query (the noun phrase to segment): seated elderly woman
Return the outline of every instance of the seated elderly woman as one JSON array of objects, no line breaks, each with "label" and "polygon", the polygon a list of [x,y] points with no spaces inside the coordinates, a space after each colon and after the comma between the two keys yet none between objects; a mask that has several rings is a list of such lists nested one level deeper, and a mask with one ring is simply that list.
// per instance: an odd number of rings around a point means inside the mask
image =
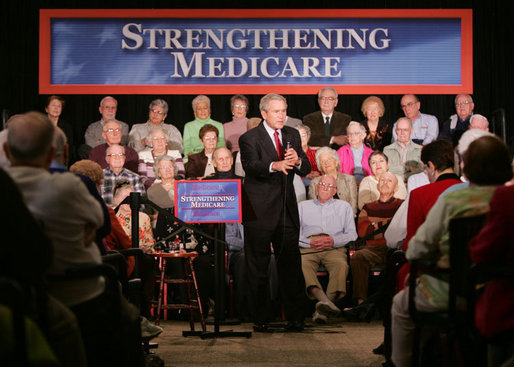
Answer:
[{"label": "seated elderly woman", "polygon": [[223,124],[211,119],[210,99],[204,95],[199,95],[193,99],[192,103],[195,119],[185,124],[184,129],[184,150],[183,154],[186,159],[189,155],[200,152],[204,148],[201,139],[198,138],[200,129],[204,126],[208,124],[215,126],[218,130],[218,136],[219,138],[216,147],[224,147],[225,145]]},{"label": "seated elderly woman", "polygon": [[153,167],[155,175],[159,182],[157,182],[149,188],[147,192],[148,198],[150,200],[162,208],[170,208],[174,206],[174,183],[175,183],[177,168],[176,160],[172,157],[168,155],[163,155],[156,158],[155,164]]},{"label": "seated elderly woman", "polygon": [[[372,173],[371,175],[365,177],[361,182],[359,186],[358,203],[359,210],[361,210],[365,204],[379,199],[379,192],[377,186],[381,176],[386,172],[388,172],[389,166],[389,162],[387,156],[383,153],[379,151],[374,151],[369,158],[369,163]],[[398,187],[394,194],[394,197],[403,200],[407,197],[407,192],[405,184],[400,175],[396,175],[398,180]]]},{"label": "seated elderly woman", "polygon": [[366,136],[366,131],[363,125],[355,121],[351,121],[347,128],[347,132],[349,144],[342,146],[337,152],[340,158],[341,164],[340,169],[342,173],[353,175],[358,183],[366,176],[370,176],[371,172],[368,161],[370,156],[373,151],[363,143]]},{"label": "seated elderly woman", "polygon": [[[328,147],[321,147],[316,154],[316,159],[317,165],[320,169],[323,175],[330,175],[336,178],[337,187],[337,191],[333,198],[340,199],[348,202],[351,206],[355,216],[357,212],[357,187],[355,179],[353,176],[340,172],[340,160],[336,151]],[[317,185],[322,175],[311,180],[309,187],[309,199],[314,199],[317,195]]]},{"label": "seated elderly woman", "polygon": [[377,150],[382,151],[385,146],[391,144],[392,134],[392,127],[382,119],[385,109],[383,102],[379,97],[371,96],[365,99],[362,104],[361,110],[366,119],[362,123],[366,130],[366,136],[364,140],[364,143],[373,150]]},{"label": "seated elderly woman", "polygon": [[177,150],[182,154],[183,148],[182,135],[178,129],[174,126],[172,124],[164,123],[168,112],[168,103],[162,99],[156,99],[151,102],[149,106],[149,118],[146,123],[138,124],[134,124],[129,134],[129,146],[138,152],[146,148],[150,148],[151,145],[147,138],[150,133],[153,129],[159,128],[165,131],[167,139],[168,150]]},{"label": "seated elderly woman", "polygon": [[226,147],[232,152],[239,151],[239,137],[247,131],[247,123],[248,119],[246,116],[248,109],[248,99],[244,95],[238,94],[231,97],[230,102],[233,119],[232,121],[228,122],[223,125]]},{"label": "seated elderly woman", "polygon": [[193,179],[201,179],[215,172],[212,162],[212,155],[217,146],[219,129],[209,123],[201,128],[198,134],[200,140],[203,147],[203,150],[198,153],[190,155],[186,164],[186,177]]},{"label": "seated elderly woman", "polygon": [[303,150],[307,156],[311,165],[311,172],[302,179],[306,187],[310,184],[310,180],[316,177],[321,176],[321,172],[318,168],[316,161],[316,150],[311,149],[311,148],[308,144],[309,140],[311,136],[311,131],[309,126],[302,124],[296,125],[296,128],[300,134],[302,146]]},{"label": "seated elderly woman", "polygon": [[152,130],[147,138],[147,142],[152,147],[139,152],[139,159],[138,174],[142,177],[145,188],[149,188],[156,179],[154,164],[156,158],[165,155],[173,157],[177,166],[177,170],[176,173],[179,179],[185,179],[185,169],[182,160],[181,153],[177,150],[173,150],[167,149],[166,134],[161,128]]}]

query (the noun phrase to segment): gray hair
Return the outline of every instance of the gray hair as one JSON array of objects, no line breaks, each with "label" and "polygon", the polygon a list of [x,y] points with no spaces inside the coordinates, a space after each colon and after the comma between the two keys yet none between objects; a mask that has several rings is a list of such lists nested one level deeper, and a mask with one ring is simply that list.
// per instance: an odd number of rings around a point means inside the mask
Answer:
[{"label": "gray hair", "polygon": [[473,114],[470,118],[469,122],[470,126],[473,120],[478,118],[479,119],[483,119],[487,123],[486,126],[487,127],[489,126],[489,122],[487,118],[485,116],[478,114]]},{"label": "gray hair", "polygon": [[457,103],[457,99],[461,96],[465,96],[470,99],[470,103],[473,103],[473,99],[471,95],[467,94],[460,94],[456,95],[454,102],[455,104]]},{"label": "gray hair", "polygon": [[458,151],[462,158],[463,155],[467,150],[470,144],[474,141],[484,136],[493,136],[495,135],[491,133],[480,129],[470,129],[465,132],[462,135],[459,141],[458,146]]},{"label": "gray hair", "polygon": [[205,95],[199,95],[193,99],[192,104],[193,111],[194,111],[197,104],[202,103],[207,103],[209,110],[211,106],[209,97],[208,97]]},{"label": "gray hair", "polygon": [[108,123],[116,123],[121,130],[121,124],[118,120],[114,119],[109,119],[104,122],[103,132],[104,131],[106,131],[105,125]]},{"label": "gray hair", "polygon": [[325,91],[330,91],[334,93],[335,93],[335,98],[338,98],[338,93],[336,89],[330,86],[327,86],[323,88],[318,92],[318,98],[321,98],[321,94]]},{"label": "gray hair", "polygon": [[156,176],[160,179],[159,170],[159,165],[161,161],[168,161],[172,162],[174,171],[174,178],[176,178],[178,173],[178,169],[174,158],[168,155],[162,155],[158,157],[155,160],[153,167]]},{"label": "gray hair", "polygon": [[356,121],[351,121],[348,125],[346,131],[347,129],[347,135],[350,128],[350,127],[355,126],[359,127],[361,134],[365,137],[367,133],[365,127],[360,123]]},{"label": "gray hair", "polygon": [[103,104],[106,100],[111,99],[116,103],[116,107],[118,104],[118,103],[116,99],[114,97],[110,96],[105,96],[105,97],[101,99],[100,104],[100,106],[101,108]]},{"label": "gray hair", "polygon": [[154,106],[158,106],[162,108],[163,108],[164,115],[168,113],[168,105],[166,101],[162,99],[156,99],[152,101],[149,106],[149,110],[152,110],[153,105]]},{"label": "gray hair", "polygon": [[287,106],[287,102],[285,98],[281,95],[273,93],[269,93],[261,98],[259,106],[259,110],[268,112],[269,108],[270,102],[274,100],[279,101],[286,103],[286,108]]},{"label": "gray hair", "polygon": [[246,105],[248,109],[249,102],[247,97],[241,94],[237,94],[233,96],[232,96],[230,100],[230,105],[232,110],[236,100],[242,100]]},{"label": "gray hair", "polygon": [[122,145],[116,144],[112,144],[114,145],[110,145],[106,150],[106,155],[107,157],[112,150],[112,148],[117,147],[123,148],[122,149],[122,153],[125,154],[125,147]]},{"label": "gray hair", "polygon": [[10,119],[7,137],[7,144],[9,152],[13,158],[23,161],[32,161],[41,158],[51,149],[54,136],[54,126],[47,116],[42,113],[34,111],[18,115]]},{"label": "gray hair", "polygon": [[328,153],[336,160],[336,167],[339,172],[340,162],[340,158],[336,151],[334,149],[327,147],[322,147],[316,151],[316,163],[318,167],[322,173],[326,173],[322,171],[322,167],[320,159],[321,155]]},{"label": "gray hair", "polygon": [[162,132],[167,140],[167,134],[165,130],[161,128],[155,128],[150,131],[146,138],[147,144],[152,147],[153,147],[153,137],[156,132]]},{"label": "gray hair", "polygon": [[299,131],[300,131],[300,129],[306,130],[305,131],[308,136],[312,135],[311,134],[311,130],[310,127],[304,124],[300,124],[294,127]]}]

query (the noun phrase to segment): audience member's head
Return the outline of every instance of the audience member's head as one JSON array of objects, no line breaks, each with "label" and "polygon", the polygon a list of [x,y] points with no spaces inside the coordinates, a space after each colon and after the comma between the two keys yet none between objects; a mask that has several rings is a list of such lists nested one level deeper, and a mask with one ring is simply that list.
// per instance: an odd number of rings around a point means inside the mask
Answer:
[{"label": "audience member's head", "polygon": [[108,147],[106,153],[106,161],[110,168],[114,173],[119,174],[123,168],[125,161],[125,149],[122,145],[115,144]]},{"label": "audience member's head", "polygon": [[318,103],[320,107],[321,112],[326,115],[331,115],[334,111],[338,103],[338,92],[332,87],[328,86],[321,89],[318,93]]},{"label": "audience member's head", "polygon": [[161,155],[155,159],[155,162],[153,168],[157,178],[162,179],[163,177],[170,178],[174,179],[178,171],[174,158],[168,155]]},{"label": "audience member's head", "polygon": [[466,177],[472,184],[481,185],[501,185],[513,178],[512,163],[512,158],[509,149],[505,143],[495,136],[484,136],[472,142],[466,151],[463,156],[463,172]]},{"label": "audience member's head", "polygon": [[246,96],[239,94],[235,94],[237,95],[232,96],[230,100],[230,104],[233,117],[236,118],[241,118],[246,117],[246,116],[248,109],[249,102]]},{"label": "audience member's head", "polygon": [[195,117],[201,120],[205,120],[209,118],[211,113],[211,105],[209,97],[208,97],[204,95],[198,95],[198,96],[194,98],[192,102],[192,106],[194,113]]},{"label": "audience member's head", "polygon": [[337,191],[337,185],[336,180],[333,176],[329,175],[323,175],[317,184],[317,198],[319,202],[323,204],[329,200],[333,198],[333,197]]},{"label": "audience member's head", "polygon": [[60,116],[65,105],[65,102],[63,98],[59,96],[55,95],[50,95],[52,96],[49,96],[45,105],[45,111],[48,115],[51,118],[58,119]]},{"label": "audience member's head", "polygon": [[385,111],[385,107],[382,100],[376,96],[368,96],[363,102],[361,106],[361,111],[366,118],[367,119],[373,121],[377,120],[384,115]]},{"label": "audience member's head", "polygon": [[474,105],[473,100],[471,96],[467,94],[460,94],[455,97],[455,104],[456,110],[458,117],[462,120],[466,120],[466,118],[472,114],[474,107]]},{"label": "audience member's head", "polygon": [[100,165],[94,161],[88,160],[81,160],[76,162],[70,167],[70,171],[74,173],[83,175],[88,177],[94,182],[98,190],[103,184],[104,176],[103,171]]},{"label": "audience member's head", "polygon": [[431,183],[435,182],[441,172],[448,170],[453,170],[454,164],[455,164],[453,147],[451,143],[445,140],[440,139],[423,146],[421,153],[421,160],[425,166],[425,171]]},{"label": "audience member's head", "polygon": [[472,115],[469,122],[470,122],[469,129],[478,129],[483,130],[488,132],[489,130],[489,123],[486,117],[483,116],[479,114],[475,114],[473,115]]},{"label": "audience member's head", "polygon": [[106,96],[100,101],[99,112],[101,113],[102,117],[102,121],[104,121],[111,120],[116,118],[117,106],[117,100],[114,98],[110,96]]},{"label": "audience member's head", "polygon": [[166,133],[163,129],[159,128],[158,128],[150,131],[150,132],[146,139],[148,143],[154,152],[165,152],[167,149],[167,137]]},{"label": "audience member's head", "polygon": [[402,97],[401,102],[401,107],[404,113],[405,117],[409,119],[411,122],[417,119],[420,113],[420,102],[417,96],[412,94],[407,94]]},{"label": "audience member's head", "polygon": [[370,156],[368,161],[369,165],[374,177],[378,179],[386,172],[388,171],[390,166],[388,158],[383,152],[379,151],[374,151]]},{"label": "audience member's head", "polygon": [[[113,192],[113,207],[115,207],[119,206],[124,199],[130,195],[130,193],[134,191],[134,189],[132,185],[129,181],[123,179],[116,182]],[[127,205],[129,204],[124,204]]]},{"label": "audience member's head", "polygon": [[24,114],[16,115],[10,120],[8,132],[7,141],[4,145],[4,149],[8,158],[13,166],[33,166],[48,169],[53,157],[54,152],[53,141],[55,128],[47,116],[39,112],[29,112]]},{"label": "audience member's head", "polygon": [[228,149],[224,147],[220,147],[215,150],[213,154],[212,161],[213,166],[215,167],[216,171],[221,172],[228,172],[232,170],[233,160],[232,153]]},{"label": "audience member's head", "polygon": [[300,135],[303,151],[307,150],[309,141],[311,136],[311,131],[310,127],[304,124],[300,124],[295,127],[298,131]]},{"label": "audience member's head", "polygon": [[465,152],[473,141],[484,136],[494,136],[493,134],[487,131],[479,129],[469,129],[461,136],[457,149],[461,157]]},{"label": "audience member's head", "polygon": [[106,120],[103,127],[102,136],[106,141],[108,145],[120,144],[122,137],[122,132],[121,125],[118,121],[114,119]]},{"label": "audience member's head", "polygon": [[412,127],[412,123],[410,119],[405,117],[404,117],[397,119],[395,131],[397,135],[397,140],[399,143],[406,144],[411,141],[411,136],[413,131]]},{"label": "audience member's head", "polygon": [[155,99],[150,103],[149,108],[149,120],[152,125],[157,126],[163,123],[163,122],[167,116],[168,110],[168,106],[167,102],[162,99]]},{"label": "audience member's head", "polygon": [[323,147],[318,149],[316,153],[316,163],[318,167],[323,174],[327,174],[336,175],[339,170],[340,166],[340,158],[336,151],[328,147]]},{"label": "audience member's head", "polygon": [[386,202],[392,198],[394,194],[398,189],[398,181],[397,176],[390,172],[385,172],[379,179],[377,186],[378,191],[380,195],[379,200],[383,202]]},{"label": "audience member's head", "polygon": [[65,134],[60,127],[55,127],[54,133],[53,144],[55,150],[54,154],[53,161],[61,164],[66,166],[68,163],[69,156],[68,152],[68,148],[67,139]]}]

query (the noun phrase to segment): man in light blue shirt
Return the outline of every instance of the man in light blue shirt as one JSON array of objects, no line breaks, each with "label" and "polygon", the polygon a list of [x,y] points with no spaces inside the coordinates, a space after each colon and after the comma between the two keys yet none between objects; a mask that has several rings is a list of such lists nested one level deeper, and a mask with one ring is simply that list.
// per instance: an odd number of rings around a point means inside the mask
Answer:
[{"label": "man in light blue shirt", "polygon": [[[317,199],[304,201],[298,204],[300,223],[300,243],[302,258],[302,269],[306,284],[307,294],[311,299],[317,299],[316,310],[313,316],[313,321],[323,323],[327,321],[327,316],[336,315],[341,312],[334,303],[335,299],[342,298],[346,293],[346,279],[348,272],[347,258],[345,245],[357,238],[352,207],[346,201],[333,199],[336,189],[336,180],[332,176],[326,175],[320,179],[317,189]],[[317,271],[320,265],[324,265],[329,273],[329,280],[326,294],[323,290],[317,276]]]},{"label": "man in light blue shirt", "polygon": [[[411,121],[413,130],[411,137],[412,141],[421,145],[426,145],[437,139],[439,132],[439,126],[437,118],[432,115],[420,113],[420,107],[421,103],[416,95],[408,94],[402,97],[401,102],[401,106],[405,116]],[[396,123],[393,127],[393,141],[397,141],[396,128]]]}]

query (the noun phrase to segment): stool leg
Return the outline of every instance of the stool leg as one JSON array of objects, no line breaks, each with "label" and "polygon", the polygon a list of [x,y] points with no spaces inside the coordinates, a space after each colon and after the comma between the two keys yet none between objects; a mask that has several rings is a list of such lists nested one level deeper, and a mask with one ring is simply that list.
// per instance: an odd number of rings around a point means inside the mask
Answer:
[{"label": "stool leg", "polygon": [[[188,280],[193,277],[192,276],[191,270],[189,266],[190,259],[183,259],[184,273],[185,273],[184,278]],[[190,281],[185,283],[187,295],[187,300],[190,306],[193,306],[192,302],[191,291],[191,285]],[[189,318],[191,332],[195,330],[194,322],[193,307],[189,308]]]},{"label": "stool leg", "polygon": [[157,306],[157,314],[155,320],[155,324],[158,325],[160,324],[160,314],[162,306],[163,297],[164,289],[164,285],[166,266],[166,259],[162,258],[161,259],[161,270],[160,277],[159,294]]},{"label": "stool leg", "polygon": [[206,332],[206,325],[205,321],[201,302],[197,283],[196,274],[194,270],[193,263],[193,259],[190,258],[188,262],[193,280],[194,288],[195,289],[197,302],[200,315],[200,318],[203,332]]}]

